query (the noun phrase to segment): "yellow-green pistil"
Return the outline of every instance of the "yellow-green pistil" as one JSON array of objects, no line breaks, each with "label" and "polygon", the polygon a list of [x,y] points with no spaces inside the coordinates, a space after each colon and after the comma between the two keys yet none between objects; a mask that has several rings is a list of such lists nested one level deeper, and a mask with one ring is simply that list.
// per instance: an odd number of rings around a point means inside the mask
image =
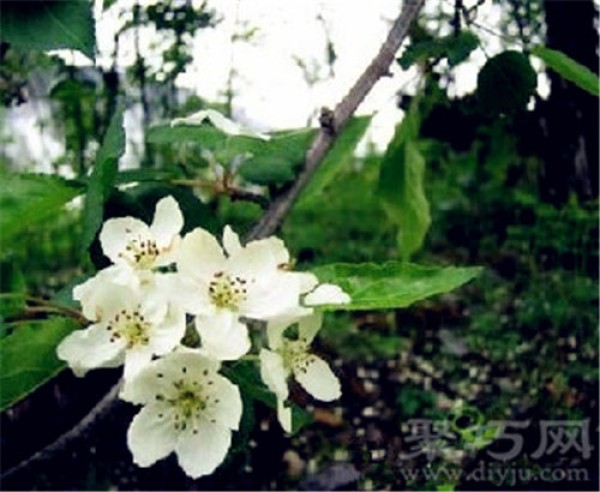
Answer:
[{"label": "yellow-green pistil", "polygon": [[128,349],[140,345],[147,345],[149,341],[150,324],[140,312],[139,310],[129,311],[124,309],[117,313],[107,326],[107,330],[111,332],[110,342],[114,342],[119,339],[124,339]]},{"label": "yellow-green pistil", "polygon": [[308,352],[308,344],[306,340],[301,339],[299,340],[283,340],[283,345],[280,350],[280,354],[283,360],[284,366],[287,371],[291,372],[294,370],[306,373],[308,367],[314,360],[316,357]]},{"label": "yellow-green pistil", "polygon": [[223,272],[219,272],[214,275],[213,279],[209,284],[209,295],[214,305],[220,308],[233,309],[237,309],[242,302],[247,298],[246,280],[240,277],[233,277]]},{"label": "yellow-green pistil", "polygon": [[[203,374],[204,378],[201,384],[197,379],[193,379],[187,375],[187,368],[182,366],[181,370],[184,377],[173,381],[172,385],[175,389],[175,396],[167,398],[160,394],[156,396],[157,400],[169,404],[172,410],[171,414],[173,427],[177,431],[183,431],[190,427],[195,435],[198,431],[196,427],[198,420],[201,415],[211,403],[219,403],[219,399],[211,395],[207,389],[214,384],[214,380],[210,379],[208,370],[204,370]],[[163,379],[163,374],[161,373],[157,374],[158,379]],[[166,416],[161,413],[157,416],[162,419]],[[215,423],[215,419],[211,419],[211,423]]]},{"label": "yellow-green pistil", "polygon": [[160,253],[160,251],[155,241],[149,239],[145,240],[135,238],[130,240],[125,248],[126,254],[121,253],[120,255],[135,266],[142,268],[148,268],[152,267],[156,259]]}]

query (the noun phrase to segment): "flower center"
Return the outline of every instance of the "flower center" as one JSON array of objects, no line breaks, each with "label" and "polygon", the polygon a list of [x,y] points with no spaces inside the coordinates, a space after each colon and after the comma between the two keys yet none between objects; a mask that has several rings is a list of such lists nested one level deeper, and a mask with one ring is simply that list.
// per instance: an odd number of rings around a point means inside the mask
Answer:
[{"label": "flower center", "polygon": [[[183,378],[174,380],[171,384],[175,389],[174,396],[170,397],[165,397],[162,393],[156,396],[156,400],[166,402],[172,408],[171,421],[175,431],[184,431],[190,428],[194,434],[198,433],[198,422],[203,412],[206,412],[209,406],[219,403],[219,398],[204,390],[209,388],[214,384],[214,380],[209,376],[208,370],[204,370],[201,378],[191,378],[185,366],[181,368]],[[161,419],[167,416],[161,412],[158,416]],[[215,423],[215,418],[209,416],[210,422]],[[163,378],[164,374],[157,374],[159,379]],[[201,384],[198,379],[203,380]]]},{"label": "flower center", "polygon": [[[127,261],[128,261],[135,266],[146,269],[152,267],[160,252],[155,241],[149,239],[145,240],[138,238],[134,238],[129,241],[125,248]],[[121,256],[125,256],[122,253]]]},{"label": "flower center", "polygon": [[236,309],[247,297],[246,280],[239,277],[232,277],[222,272],[218,272],[214,276],[209,285],[209,294],[212,301],[218,308]]},{"label": "flower center", "polygon": [[283,359],[285,368],[288,370],[295,368],[304,372],[306,371],[306,367],[311,363],[314,356],[308,352],[308,344],[303,340],[284,340],[282,348],[280,353]]},{"label": "flower center", "polygon": [[113,333],[110,338],[110,342],[114,342],[118,339],[123,338],[126,342],[128,349],[140,345],[147,345],[149,342],[149,335],[150,323],[146,321],[144,316],[137,310],[131,312],[123,310],[115,315],[111,323],[108,324],[107,329]]}]

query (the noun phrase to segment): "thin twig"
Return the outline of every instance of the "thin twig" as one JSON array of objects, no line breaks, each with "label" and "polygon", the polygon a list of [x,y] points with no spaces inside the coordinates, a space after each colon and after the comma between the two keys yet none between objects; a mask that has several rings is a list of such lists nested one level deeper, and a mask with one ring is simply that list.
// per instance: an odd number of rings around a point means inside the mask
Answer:
[{"label": "thin twig", "polygon": [[71,317],[82,323],[87,323],[89,322],[79,311],[60,304],[56,304],[50,300],[46,300],[42,298],[18,293],[0,293],[0,299],[4,298],[9,299],[13,298],[40,305],[40,307],[26,307],[24,312],[33,314],[38,313],[43,313],[45,312],[63,314]]},{"label": "thin twig", "polygon": [[204,180],[194,179],[176,179],[171,181],[172,184],[187,186],[208,188],[216,192],[228,195],[232,201],[241,200],[252,202],[257,204],[264,209],[268,208],[270,202],[266,197],[249,191],[226,184]]},{"label": "thin twig", "polygon": [[34,463],[47,458],[53,454],[62,450],[73,440],[78,437],[110,409],[116,401],[121,385],[120,380],[88,413],[80,422],[53,442],[17,465],[7,471],[0,477],[2,481],[9,479],[21,470],[25,469]]},{"label": "thin twig", "polygon": [[336,107],[333,113],[333,128],[329,125],[322,125],[311,146],[306,156],[303,169],[292,185],[272,202],[267,211],[250,233],[248,239],[256,239],[273,234],[280,226],[297,198],[323,160],[338,135],[359,105],[378,80],[383,76],[387,75],[390,67],[401,44],[406,37],[411,26],[423,4],[425,0],[405,0],[401,14],[394,23],[388,35],[379,52],[356,82],[348,93]]}]

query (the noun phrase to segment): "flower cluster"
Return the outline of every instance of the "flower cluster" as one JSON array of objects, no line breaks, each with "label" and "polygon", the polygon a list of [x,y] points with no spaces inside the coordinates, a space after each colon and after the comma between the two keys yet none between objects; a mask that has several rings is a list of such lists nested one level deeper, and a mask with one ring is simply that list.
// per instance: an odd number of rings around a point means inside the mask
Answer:
[{"label": "flower cluster", "polygon": [[[131,217],[109,219],[103,226],[99,238],[104,254],[112,261],[111,265],[74,289],[73,297],[81,303],[82,313],[92,323],[88,328],[71,333],[58,346],[57,353],[79,377],[94,368],[124,366],[124,383],[120,398],[144,406],[133,420],[128,432],[128,444],[138,466],[149,466],[174,451],[183,470],[193,478],[212,473],[225,457],[230,446],[233,429],[237,430],[243,412],[239,388],[219,373],[222,362],[238,360],[250,352],[252,345],[249,321],[260,321],[265,328],[268,345],[259,351],[260,371],[264,383],[277,397],[277,414],[283,429],[291,432],[291,411],[288,405],[288,380],[292,377],[318,400],[329,401],[340,397],[340,383],[325,361],[310,352],[310,345],[321,325],[322,315],[314,310],[315,305],[346,303],[351,299],[336,285],[319,283],[313,274],[289,270],[290,256],[282,241],[273,237],[243,244],[229,226],[225,227],[221,244],[206,230],[198,227],[181,238],[184,221],[177,202],[170,196],[159,200],[151,226]],[[188,329],[197,334],[198,343],[190,344],[186,335]],[[298,336],[291,338],[287,329],[296,324]]]}]

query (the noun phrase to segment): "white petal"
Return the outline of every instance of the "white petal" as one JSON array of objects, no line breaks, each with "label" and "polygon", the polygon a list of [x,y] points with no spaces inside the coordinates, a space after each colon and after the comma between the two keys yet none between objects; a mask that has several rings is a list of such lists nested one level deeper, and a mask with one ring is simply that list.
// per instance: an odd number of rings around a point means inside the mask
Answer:
[{"label": "white petal", "polygon": [[288,371],[286,371],[282,357],[278,353],[262,348],[259,354],[261,378],[270,390],[277,395],[278,399],[286,399],[289,393],[287,383]]},{"label": "white petal", "polygon": [[179,343],[185,334],[186,324],[186,320],[184,312],[180,309],[172,307],[159,325],[153,326],[150,335],[150,347],[154,355],[163,355],[173,350]]},{"label": "white petal", "polygon": [[225,250],[229,256],[234,255],[238,253],[242,250],[242,246],[240,242],[239,237],[231,228],[229,225],[226,225],[224,229],[223,236],[223,245]]},{"label": "white petal", "polygon": [[204,420],[200,420],[196,429],[198,434],[194,434],[192,428],[181,435],[175,449],[178,459],[180,465],[188,476],[195,478],[213,473],[213,472],[223,461],[231,444],[231,431],[226,427],[211,423]]},{"label": "white petal", "polygon": [[210,394],[213,398],[213,403],[206,409],[209,420],[214,419],[217,423],[233,430],[238,429],[242,414],[242,401],[238,387],[222,376],[216,375],[209,375],[205,377],[210,379],[214,384],[204,387],[210,389]]},{"label": "white petal", "polygon": [[309,316],[304,317],[299,320],[299,338],[309,343],[313,340],[322,325],[323,316],[321,312],[317,312]]},{"label": "white petal", "polygon": [[177,236],[183,227],[184,221],[182,213],[176,200],[171,195],[163,198],[157,203],[154,216],[153,221],[150,227],[151,232],[159,247],[163,249],[172,245],[174,237]]},{"label": "white petal", "polygon": [[139,404],[153,402],[158,394],[166,398],[173,398],[178,394],[173,382],[181,379],[184,372],[195,379],[203,379],[205,370],[214,375],[220,366],[219,362],[202,356],[197,350],[187,349],[178,349],[153,362],[140,371],[130,382],[126,382],[120,396],[124,400]]},{"label": "white petal", "polygon": [[143,369],[149,365],[152,359],[152,351],[146,346],[144,347],[138,347],[126,350],[125,354],[124,373],[124,379],[127,381],[131,381]]},{"label": "white petal", "polygon": [[177,266],[180,273],[187,276],[189,275],[202,278],[212,277],[214,273],[224,270],[226,261],[222,250],[215,237],[207,231],[201,228],[196,228],[184,237],[178,249],[178,257]]},{"label": "white petal", "polygon": [[107,306],[111,306],[117,302],[120,306],[123,304],[122,299],[124,295],[124,286],[120,284],[115,285],[112,278],[122,271],[122,266],[112,266],[99,271],[96,275],[73,288],[73,298],[80,302],[84,316],[88,319],[94,321],[98,321],[103,317],[107,315]]},{"label": "white petal", "polygon": [[314,397],[323,401],[331,401],[341,397],[341,387],[338,379],[333,373],[327,363],[319,357],[312,355],[308,355],[307,365],[302,367],[294,366],[293,370],[295,378],[303,387],[309,393]]},{"label": "white petal", "polygon": [[240,250],[229,258],[228,267],[228,271],[236,275],[249,279],[259,277],[266,277],[273,274],[277,271],[277,263],[272,254],[269,246],[261,241],[257,241],[248,244],[246,247]]},{"label": "white petal", "polygon": [[304,293],[308,292],[314,289],[318,285],[318,281],[317,277],[313,274],[309,272],[287,272],[290,274],[297,276],[300,285],[299,287],[301,292]]},{"label": "white petal", "polygon": [[284,400],[277,398],[277,412],[278,420],[285,432],[290,433],[292,432],[292,411],[290,407],[285,406]]},{"label": "white petal", "polygon": [[175,448],[177,437],[175,432],[170,414],[171,411],[168,405],[158,402],[145,406],[134,418],[129,428],[127,435],[127,440],[129,448],[132,452],[134,461],[138,466],[147,467],[170,454]]},{"label": "white petal", "polygon": [[311,312],[299,304],[302,284],[302,278],[288,272],[274,271],[271,275],[260,278],[258,282],[248,284],[246,301],[240,306],[240,310],[246,317],[269,321],[279,318],[285,321],[297,317],[301,312],[307,314]]},{"label": "white petal", "polygon": [[251,345],[246,325],[238,321],[237,316],[233,313],[225,311],[213,316],[205,317],[197,316],[195,325],[202,341],[202,352],[209,356],[219,360],[234,360],[238,359],[247,353],[250,349]]},{"label": "white petal", "polygon": [[285,246],[284,242],[280,239],[273,236],[271,237],[250,242],[247,246],[250,246],[254,248],[259,248],[266,253],[268,252],[276,266],[287,265],[290,261],[290,257],[289,252]]},{"label": "white petal", "polygon": [[268,135],[259,133],[251,129],[246,128],[227,118],[216,110],[210,109],[205,110],[201,110],[186,117],[180,118],[176,118],[171,121],[171,126],[182,125],[199,125],[209,120],[212,125],[223,132],[232,135],[242,135],[269,141],[270,137]]},{"label": "white petal", "polygon": [[125,261],[124,256],[126,252],[126,247],[131,239],[136,238],[146,241],[151,239],[150,231],[148,225],[138,219],[131,217],[124,217],[110,219],[104,223],[99,237],[103,252],[113,263],[121,263]]},{"label": "white petal", "polygon": [[312,292],[305,296],[304,301],[304,305],[311,306],[327,304],[348,304],[351,300],[350,296],[342,290],[339,286],[332,284],[321,284]]},{"label": "white petal", "polygon": [[209,294],[209,283],[201,278],[186,277],[179,274],[167,274],[160,277],[167,277],[162,287],[162,293],[169,302],[189,314],[211,315],[215,313],[215,308]]},{"label": "white petal", "polygon": [[57,347],[57,354],[59,359],[66,361],[68,365],[72,368],[76,375],[81,376],[85,374],[90,369],[102,367],[114,367],[114,362],[124,349],[125,343],[123,340],[110,341],[110,334],[105,324],[95,324],[86,329],[76,331],[68,335]]}]

